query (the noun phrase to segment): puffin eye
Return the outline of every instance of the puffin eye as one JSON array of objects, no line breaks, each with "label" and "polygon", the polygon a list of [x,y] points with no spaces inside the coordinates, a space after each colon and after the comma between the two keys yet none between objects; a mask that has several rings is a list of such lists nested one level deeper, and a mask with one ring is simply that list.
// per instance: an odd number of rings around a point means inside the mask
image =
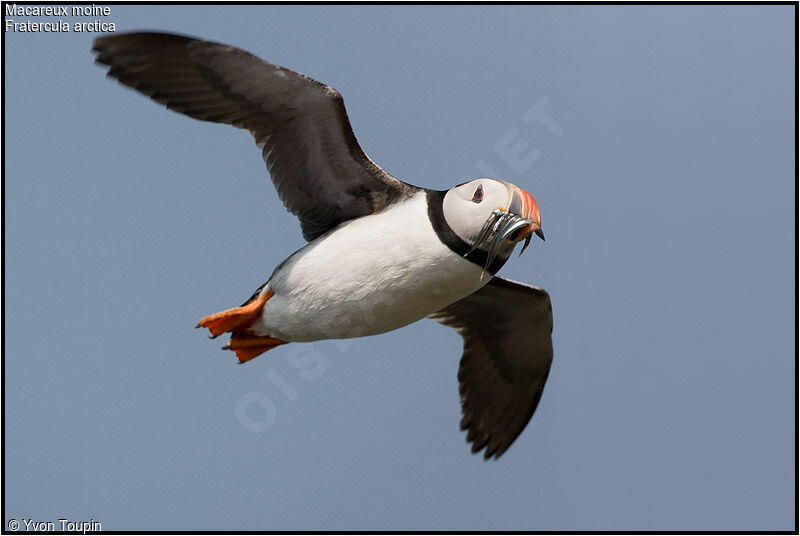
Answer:
[{"label": "puffin eye", "polygon": [[482,185],[479,185],[475,192],[473,196],[472,201],[476,203],[480,203],[483,200],[484,192]]}]

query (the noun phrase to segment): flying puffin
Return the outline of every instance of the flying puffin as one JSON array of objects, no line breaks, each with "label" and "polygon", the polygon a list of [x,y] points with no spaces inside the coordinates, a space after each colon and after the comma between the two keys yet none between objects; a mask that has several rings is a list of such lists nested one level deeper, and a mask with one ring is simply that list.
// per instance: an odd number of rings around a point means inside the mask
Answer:
[{"label": "flying puffin", "polygon": [[460,424],[474,453],[485,449],[484,458],[501,456],[526,426],[539,402],[552,360],[552,314],[549,296],[544,290],[495,276],[520,240],[525,250],[534,232],[543,239],[539,210],[532,196],[513,184],[484,177],[441,191],[417,187],[396,179],[373,162],[362,150],[353,133],[341,95],[332,87],[228,45],[168,33],[127,33],[100,37],[93,43],[98,63],[109,66],[108,75],[176,111],[200,120],[224,123],[249,130],[260,149],[281,201],[299,218],[303,236],[308,243],[277,266],[269,278],[243,305],[202,318],[196,327],[208,328],[212,338],[230,332],[227,345],[243,363],[281,344],[366,336],[390,331],[427,317],[456,329],[465,340],[458,376],[463,416]]}]

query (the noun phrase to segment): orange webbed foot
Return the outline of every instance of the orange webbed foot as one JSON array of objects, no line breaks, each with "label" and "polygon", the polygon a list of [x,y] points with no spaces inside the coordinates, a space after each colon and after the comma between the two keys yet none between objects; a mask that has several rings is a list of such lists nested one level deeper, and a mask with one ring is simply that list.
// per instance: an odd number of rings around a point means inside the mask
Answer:
[{"label": "orange webbed foot", "polygon": [[274,294],[271,290],[268,290],[261,295],[248,302],[243,306],[230,309],[204,317],[197,324],[196,328],[207,328],[211,334],[212,338],[220,335],[224,333],[247,329],[256,321],[263,307],[266,303]]},{"label": "orange webbed foot", "polygon": [[230,350],[235,352],[240,363],[246,362],[277,346],[288,343],[288,341],[267,336],[257,336],[240,333],[234,333],[231,339],[222,349]]}]

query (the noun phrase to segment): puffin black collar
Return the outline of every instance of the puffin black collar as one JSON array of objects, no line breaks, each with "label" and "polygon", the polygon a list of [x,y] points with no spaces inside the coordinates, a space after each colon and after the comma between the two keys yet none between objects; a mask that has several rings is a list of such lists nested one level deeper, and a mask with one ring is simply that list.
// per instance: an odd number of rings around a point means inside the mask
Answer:
[{"label": "puffin black collar", "polygon": [[[443,210],[443,203],[447,190],[443,191],[426,189],[428,209],[428,215],[433,228],[441,242],[447,246],[451,251],[483,268],[488,258],[488,251],[481,249],[477,249],[470,251],[472,247],[455,233],[446,221]],[[486,270],[494,276],[510,257],[498,255]]]}]

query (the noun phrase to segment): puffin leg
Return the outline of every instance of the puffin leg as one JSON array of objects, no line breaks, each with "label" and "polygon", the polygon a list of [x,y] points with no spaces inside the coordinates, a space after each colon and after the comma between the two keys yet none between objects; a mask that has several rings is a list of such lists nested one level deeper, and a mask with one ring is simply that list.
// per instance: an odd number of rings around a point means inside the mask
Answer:
[{"label": "puffin leg", "polygon": [[226,350],[231,350],[235,352],[238,358],[240,363],[246,362],[277,346],[288,343],[288,341],[267,336],[258,336],[252,335],[242,332],[234,332],[230,341],[222,348]]},{"label": "puffin leg", "polygon": [[260,314],[262,309],[265,304],[274,294],[271,290],[266,290],[262,295],[255,297],[240,307],[230,309],[214,314],[205,317],[200,320],[196,326],[198,328],[207,328],[214,338],[224,333],[242,330],[249,328],[256,320]]}]

